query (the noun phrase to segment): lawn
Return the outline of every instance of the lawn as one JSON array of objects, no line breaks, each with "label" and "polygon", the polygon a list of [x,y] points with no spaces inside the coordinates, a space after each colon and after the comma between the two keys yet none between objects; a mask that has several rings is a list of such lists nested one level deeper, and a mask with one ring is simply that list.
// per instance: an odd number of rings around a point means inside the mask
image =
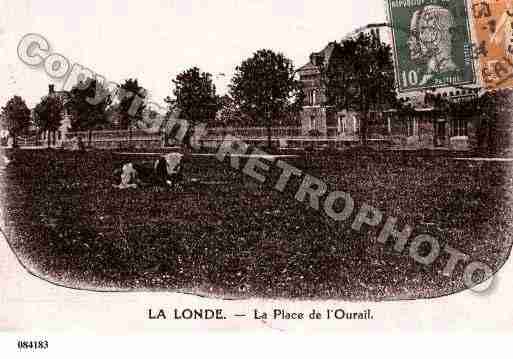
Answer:
[{"label": "lawn", "polygon": [[[459,264],[453,277],[443,277],[442,271],[449,258],[443,256],[431,266],[420,265],[407,255],[394,252],[392,243],[380,244],[376,239],[380,227],[357,232],[351,229],[352,219],[339,223],[293,199],[301,181],[294,179],[284,194],[271,189],[281,172],[272,168],[269,182],[263,185],[209,156],[190,157],[185,164],[185,175],[199,182],[187,183],[179,193],[151,187],[137,190],[116,190],[111,185],[119,181],[112,172],[128,161],[149,161],[155,158],[148,155],[135,156],[98,151],[81,153],[47,150],[34,151],[20,150],[7,153],[12,162],[0,171],[1,198],[6,222],[9,226],[11,247],[28,269],[45,279],[63,285],[88,289],[113,290],[165,290],[229,298],[270,297],[308,299],[381,300],[437,297],[465,290],[462,275],[464,266]],[[511,163],[457,161],[446,154],[436,155],[426,152],[382,152],[352,149],[341,153],[318,153],[285,159],[291,164],[327,182],[331,190],[341,190],[351,194],[357,209],[365,202],[378,208],[387,216],[398,217],[400,229],[406,224],[416,227],[414,234],[428,233],[498,272],[510,255],[513,219]]]}]

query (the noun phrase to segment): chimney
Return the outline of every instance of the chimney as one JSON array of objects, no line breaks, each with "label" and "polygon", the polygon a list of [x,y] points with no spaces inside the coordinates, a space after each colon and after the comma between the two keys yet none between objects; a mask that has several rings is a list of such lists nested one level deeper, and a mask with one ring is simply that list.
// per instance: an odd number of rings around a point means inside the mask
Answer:
[{"label": "chimney", "polygon": [[50,95],[55,93],[54,84],[50,84],[49,87],[49,93]]}]

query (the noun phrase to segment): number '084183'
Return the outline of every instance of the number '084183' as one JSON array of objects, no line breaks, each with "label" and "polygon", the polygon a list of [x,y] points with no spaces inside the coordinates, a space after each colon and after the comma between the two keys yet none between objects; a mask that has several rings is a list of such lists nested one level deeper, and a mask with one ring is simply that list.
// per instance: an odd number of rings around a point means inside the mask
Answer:
[{"label": "number '084183'", "polygon": [[48,341],[44,340],[36,341],[32,341],[20,340],[16,343],[18,344],[18,349],[27,350],[43,350],[48,349]]}]

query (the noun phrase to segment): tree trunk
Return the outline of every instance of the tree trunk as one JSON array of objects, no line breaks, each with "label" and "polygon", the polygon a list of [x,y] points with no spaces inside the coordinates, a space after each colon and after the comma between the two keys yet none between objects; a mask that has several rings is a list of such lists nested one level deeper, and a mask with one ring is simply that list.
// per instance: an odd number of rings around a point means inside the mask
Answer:
[{"label": "tree trunk", "polygon": [[161,147],[167,147],[167,136],[165,131],[162,131],[161,136]]},{"label": "tree trunk", "polygon": [[361,136],[362,143],[365,147],[367,144],[368,118],[368,112],[364,110],[360,126]]},{"label": "tree trunk", "polygon": [[193,138],[195,125],[196,121],[194,120],[190,122],[190,124],[187,129],[183,141],[183,145],[190,151],[194,150],[193,149]]},{"label": "tree trunk", "polygon": [[272,144],[272,122],[269,114],[267,114],[268,118],[267,119],[267,146],[269,150],[271,150]]},{"label": "tree trunk", "polygon": [[50,130],[47,130],[47,147],[50,148],[51,146],[51,141]]},{"label": "tree trunk", "polygon": [[271,127],[270,124],[269,126],[268,124],[267,133],[267,141],[268,145],[267,146],[269,150],[271,149],[272,145]]}]

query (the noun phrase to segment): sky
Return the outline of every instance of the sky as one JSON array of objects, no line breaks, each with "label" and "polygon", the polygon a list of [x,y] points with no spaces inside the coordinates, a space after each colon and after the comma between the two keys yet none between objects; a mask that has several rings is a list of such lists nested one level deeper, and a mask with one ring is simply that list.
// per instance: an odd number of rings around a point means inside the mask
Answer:
[{"label": "sky", "polygon": [[89,68],[112,82],[121,83],[127,78],[136,78],[149,92],[152,101],[161,104],[166,96],[172,95],[172,79],[179,73],[194,65],[212,74],[219,93],[225,93],[236,66],[259,49],[268,48],[282,52],[293,61],[297,68],[307,63],[310,53],[321,50],[328,42],[338,40],[354,29],[372,22],[385,22],[384,0],[330,0],[127,0],[99,1],[91,0],[0,0],[0,107],[14,94],[21,95],[31,108],[48,92],[48,83],[55,83],[58,90],[63,83],[50,78],[41,67],[31,67],[21,62],[17,55],[18,44],[25,34],[34,33],[42,35],[50,43],[50,51],[61,54],[73,64],[77,63]]}]

